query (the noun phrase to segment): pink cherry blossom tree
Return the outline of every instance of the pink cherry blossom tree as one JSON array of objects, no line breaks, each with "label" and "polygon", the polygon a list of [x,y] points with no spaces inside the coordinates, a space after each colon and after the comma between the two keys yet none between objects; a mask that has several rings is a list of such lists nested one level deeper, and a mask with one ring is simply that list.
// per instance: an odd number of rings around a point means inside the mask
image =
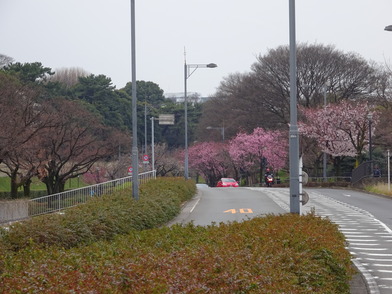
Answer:
[{"label": "pink cherry blossom tree", "polygon": [[368,150],[369,134],[369,122],[368,115],[372,113],[372,120],[373,134],[379,119],[379,115],[367,102],[357,103],[350,101],[345,101],[335,104],[330,104],[322,108],[301,108],[301,111],[304,116],[305,120],[299,123],[300,134],[315,139],[322,151],[335,157],[344,156],[356,157],[358,165],[364,151]]},{"label": "pink cherry blossom tree", "polygon": [[227,150],[227,145],[223,143],[213,142],[201,142],[203,143],[198,143],[192,146],[188,149],[189,155],[189,167],[197,172],[203,176],[206,180],[208,185],[215,186],[219,179],[227,176],[228,171],[230,167],[230,161],[228,157]]},{"label": "pink cherry blossom tree", "polygon": [[287,136],[285,136],[280,132],[275,130],[273,131],[268,131],[261,128],[257,128],[250,134],[240,133],[229,142],[228,151],[233,162],[236,167],[251,175],[255,176],[259,171],[260,175],[259,179],[262,178],[263,163],[275,170],[280,169],[286,165],[288,152],[288,143]]}]

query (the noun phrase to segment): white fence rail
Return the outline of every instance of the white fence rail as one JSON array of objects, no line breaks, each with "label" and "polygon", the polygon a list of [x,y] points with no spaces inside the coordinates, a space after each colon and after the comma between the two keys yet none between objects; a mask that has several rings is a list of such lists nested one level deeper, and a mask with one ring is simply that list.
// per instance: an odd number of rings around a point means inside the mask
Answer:
[{"label": "white fence rail", "polygon": [[[132,175],[127,177],[118,179],[85,187],[67,191],[50,195],[32,199],[29,200],[28,213],[29,217],[45,214],[56,212],[68,208],[87,202],[91,197],[98,196],[105,194],[109,194],[115,191],[129,187],[132,185]],[[138,177],[139,183],[143,183],[151,179],[156,179],[156,171],[151,171],[149,172],[141,173]]]}]

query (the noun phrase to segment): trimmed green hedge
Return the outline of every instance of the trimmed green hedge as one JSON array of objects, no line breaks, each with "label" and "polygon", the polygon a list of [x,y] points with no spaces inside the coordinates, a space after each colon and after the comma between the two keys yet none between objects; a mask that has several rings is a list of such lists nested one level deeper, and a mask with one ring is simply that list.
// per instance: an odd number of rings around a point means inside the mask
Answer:
[{"label": "trimmed green hedge", "polygon": [[221,224],[219,226],[197,227],[191,224],[184,226],[177,225],[155,229],[133,232],[124,236],[118,236],[111,242],[105,241],[66,250],[50,247],[46,249],[30,247],[20,250],[16,255],[4,253],[0,287],[6,293],[167,293],[326,293],[349,293],[348,283],[352,275],[350,255],[345,248],[344,237],[330,221],[312,215],[302,216],[287,214],[279,216],[268,216],[239,223]]},{"label": "trimmed green hedge", "polygon": [[8,233],[3,230],[0,242],[0,249],[19,250],[34,243],[42,247],[54,245],[66,248],[87,244],[100,240],[111,240],[115,235],[126,234],[135,229],[140,230],[153,228],[163,225],[179,213],[182,203],[192,197],[196,192],[196,187],[193,181],[186,181],[181,178],[159,178],[150,181],[140,186],[139,201],[133,200],[131,188],[116,192],[110,195],[95,198],[83,205],[65,210],[63,214],[55,214],[40,216],[27,221],[14,224]]}]

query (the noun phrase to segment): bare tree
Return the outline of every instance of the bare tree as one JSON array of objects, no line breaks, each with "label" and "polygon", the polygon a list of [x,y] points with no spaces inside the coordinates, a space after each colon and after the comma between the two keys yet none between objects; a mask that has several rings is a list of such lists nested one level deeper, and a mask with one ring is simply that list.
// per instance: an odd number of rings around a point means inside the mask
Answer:
[{"label": "bare tree", "polygon": [[4,68],[3,67],[8,65],[12,63],[13,61],[14,63],[14,59],[6,55],[0,54],[0,68]]},{"label": "bare tree", "polygon": [[11,198],[15,199],[18,195],[18,188],[23,186],[24,196],[29,198],[30,194],[30,186],[32,182],[32,178],[37,175],[37,168],[43,163],[37,155],[39,148],[38,141],[38,136],[34,136],[25,144],[11,150],[4,159],[2,167],[0,171],[9,176],[10,180],[11,193]]},{"label": "bare tree", "polygon": [[51,194],[64,191],[64,187],[65,183],[68,179],[76,177],[86,172],[98,161],[108,158],[117,152],[118,148],[118,140],[113,137],[113,130],[102,126],[94,115],[83,108],[79,103],[58,98],[52,101],[54,110],[53,114],[57,122],[41,137],[39,157],[45,162],[40,166],[38,171],[40,180],[45,183],[47,188],[48,194]]},{"label": "bare tree", "polygon": [[37,155],[38,139],[42,131],[50,126],[52,122],[49,108],[47,103],[37,103],[40,92],[37,88],[30,85],[21,84],[19,80],[4,72],[0,72],[0,160],[6,168],[1,169],[11,178],[11,197],[16,199],[18,187],[24,186],[25,196],[29,196],[29,191],[31,179],[36,173],[36,168],[40,165]]},{"label": "bare tree", "polygon": [[[240,129],[247,130],[262,127],[266,129],[277,129],[286,128],[290,120],[289,115],[290,80],[289,75],[289,46],[280,46],[275,49],[271,49],[266,55],[257,57],[257,62],[252,65],[250,73],[238,74],[231,75],[222,82],[214,98],[203,107],[203,114],[198,132],[198,139],[205,139],[208,135],[205,129],[206,125],[220,126],[224,120],[227,133]],[[299,104],[307,107],[311,107],[323,104],[325,91],[327,95],[327,102],[337,102],[343,100],[356,100],[360,99],[375,100],[386,99],[388,91],[390,78],[383,69],[353,53],[345,53],[337,50],[332,46],[299,44],[297,48],[297,95]]]},{"label": "bare tree", "polygon": [[11,150],[14,150],[25,144],[35,136],[43,128],[47,127],[50,122],[50,118],[48,115],[48,110],[46,106],[42,104],[37,104],[36,100],[39,96],[39,91],[35,88],[21,84],[17,79],[5,73],[0,72],[0,154],[0,163],[8,155]]},{"label": "bare tree", "polygon": [[259,126],[262,119],[272,125],[273,119],[271,114],[265,111],[264,106],[257,102],[258,91],[255,91],[256,87],[255,80],[250,74],[243,74],[237,73],[229,76],[222,81],[217,93],[209,100],[203,104],[202,116],[196,133],[197,139],[203,141],[208,140],[221,141],[221,135],[217,136],[217,132],[212,131],[207,129],[207,127],[220,128],[224,128],[225,136],[225,140],[235,136],[240,131],[251,132],[255,128]]},{"label": "bare tree", "polygon": [[170,150],[167,145],[168,144],[162,143],[164,144],[156,144],[154,148],[155,150],[155,166],[157,173],[157,175],[162,176],[179,176],[182,171],[181,161],[179,158],[179,152],[176,150]]}]

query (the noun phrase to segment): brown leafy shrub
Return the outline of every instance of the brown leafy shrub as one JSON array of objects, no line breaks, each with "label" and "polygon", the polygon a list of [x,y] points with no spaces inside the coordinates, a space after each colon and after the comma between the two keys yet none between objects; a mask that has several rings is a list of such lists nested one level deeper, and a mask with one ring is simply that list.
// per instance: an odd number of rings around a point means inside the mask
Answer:
[{"label": "brown leafy shrub", "polygon": [[311,215],[301,216],[288,214],[254,219],[239,223],[222,224],[218,226],[200,227],[192,225],[167,227],[141,231],[132,231],[129,235],[115,237],[111,242],[101,241],[90,245],[68,249],[26,247],[17,253],[5,252],[2,257],[4,264],[0,280],[0,288],[5,293],[175,293],[349,293],[348,282],[352,274],[350,256],[346,249],[344,237],[330,221]]}]

